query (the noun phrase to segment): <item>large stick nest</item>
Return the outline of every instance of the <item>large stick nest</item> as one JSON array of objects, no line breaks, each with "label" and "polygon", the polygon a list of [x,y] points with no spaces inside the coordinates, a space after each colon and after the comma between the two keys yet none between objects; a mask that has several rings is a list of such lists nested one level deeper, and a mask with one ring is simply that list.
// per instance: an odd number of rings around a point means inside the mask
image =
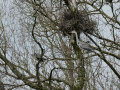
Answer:
[{"label": "large stick nest", "polygon": [[73,13],[72,12],[68,10],[66,12],[65,9],[61,15],[60,13],[60,19],[59,17],[60,25],[60,31],[62,31],[65,36],[70,34],[70,32],[74,30],[79,34],[81,34],[83,32],[90,33],[88,34],[93,34],[93,32],[97,30],[96,27],[97,23],[91,19],[89,14],[84,10],[80,10]]}]

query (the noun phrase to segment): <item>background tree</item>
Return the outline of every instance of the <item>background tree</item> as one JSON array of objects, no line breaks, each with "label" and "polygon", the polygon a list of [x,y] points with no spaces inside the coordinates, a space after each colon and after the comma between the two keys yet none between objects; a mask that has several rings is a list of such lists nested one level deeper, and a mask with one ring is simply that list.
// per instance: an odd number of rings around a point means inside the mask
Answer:
[{"label": "background tree", "polygon": [[[54,90],[80,90],[85,89],[83,90],[92,89],[96,90],[99,89],[105,89],[109,90],[116,89],[120,89],[119,85],[120,81],[120,71],[119,73],[120,66],[119,62],[120,58],[119,52],[120,48],[119,37],[120,22],[119,18],[120,8],[119,9],[120,2],[116,0],[112,1],[112,3],[109,3],[103,0],[76,0],[76,7],[72,0],[18,0],[13,0],[4,2],[1,5],[1,10],[0,21],[1,19],[0,28],[0,77],[1,85],[6,89],[31,89],[44,90],[49,89]],[[80,10],[84,11],[84,9],[89,17],[87,20],[90,19],[96,22],[96,30],[92,33],[81,32],[79,38],[81,41],[88,42],[94,50],[93,52],[88,52],[78,47],[75,39],[73,34],[68,34],[69,30],[64,36],[64,31],[61,30],[61,25],[63,22],[61,24],[62,17],[60,16],[64,16],[65,11],[69,11],[75,16],[76,14],[76,10]],[[32,57],[35,52],[40,54],[39,61]],[[47,59],[43,62],[40,62],[43,58]],[[73,22],[75,25],[71,30],[76,27],[76,23]],[[75,17],[72,19],[79,20]],[[74,42],[71,40],[74,39]]]}]

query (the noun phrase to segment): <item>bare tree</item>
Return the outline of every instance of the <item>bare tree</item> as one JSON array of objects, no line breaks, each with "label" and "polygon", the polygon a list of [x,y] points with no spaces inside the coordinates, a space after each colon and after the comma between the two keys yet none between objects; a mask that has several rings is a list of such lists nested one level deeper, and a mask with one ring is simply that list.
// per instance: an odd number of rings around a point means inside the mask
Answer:
[{"label": "bare tree", "polygon": [[[25,89],[48,90],[88,90],[94,89],[92,90],[104,89],[109,90],[120,89],[118,83],[120,83],[120,71],[119,73],[120,66],[119,62],[120,58],[120,42],[119,38],[120,38],[119,32],[120,26],[120,19],[119,21],[120,13],[120,8],[118,7],[120,4],[119,0],[112,1],[106,0],[108,1],[102,0],[12,0],[11,5],[8,5],[10,10],[3,10],[4,4],[1,9],[2,10],[1,14],[0,33],[0,76],[1,84],[3,88],[11,90],[12,89]],[[84,50],[78,46],[75,35],[69,32],[75,30],[79,36],[78,39],[82,42],[88,42],[93,50],[92,52]],[[37,52],[37,59],[32,56]]]}]

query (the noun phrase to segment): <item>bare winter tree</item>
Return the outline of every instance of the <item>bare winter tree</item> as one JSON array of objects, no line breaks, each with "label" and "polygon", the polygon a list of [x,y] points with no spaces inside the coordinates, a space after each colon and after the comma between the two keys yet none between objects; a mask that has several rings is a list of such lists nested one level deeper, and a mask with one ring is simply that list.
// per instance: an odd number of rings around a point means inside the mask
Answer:
[{"label": "bare winter tree", "polygon": [[[46,90],[98,90],[98,89],[113,90],[120,89],[120,71],[119,73],[120,65],[120,39],[120,18],[120,7],[118,7],[120,4],[120,0],[58,0],[12,0],[4,2],[1,4],[0,23],[0,90],[10,90],[14,89],[16,90],[25,89]],[[92,49],[92,52],[85,50],[78,45],[78,40],[87,44],[89,44]],[[77,32],[77,37],[74,33],[70,33],[73,31]]]}]

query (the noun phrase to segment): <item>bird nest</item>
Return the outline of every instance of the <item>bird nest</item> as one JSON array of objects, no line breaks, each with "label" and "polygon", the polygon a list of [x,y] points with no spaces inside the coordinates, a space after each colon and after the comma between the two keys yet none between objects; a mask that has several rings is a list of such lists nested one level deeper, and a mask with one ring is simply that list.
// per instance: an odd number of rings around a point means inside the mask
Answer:
[{"label": "bird nest", "polygon": [[83,32],[90,33],[88,34],[93,34],[93,33],[96,29],[96,27],[97,23],[90,18],[90,15],[85,11],[87,10],[80,10],[73,13],[71,11],[67,10],[68,11],[64,10],[62,14],[61,13],[59,18],[60,26],[60,31],[62,31],[65,36],[68,35],[70,35],[70,32],[74,30],[79,34]]}]

